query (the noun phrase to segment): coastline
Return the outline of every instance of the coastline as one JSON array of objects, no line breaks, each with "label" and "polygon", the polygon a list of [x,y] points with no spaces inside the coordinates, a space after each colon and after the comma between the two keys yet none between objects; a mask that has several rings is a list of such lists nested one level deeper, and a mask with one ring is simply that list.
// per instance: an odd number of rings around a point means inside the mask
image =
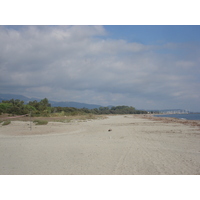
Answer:
[{"label": "coastline", "polygon": [[178,123],[191,126],[195,126],[200,128],[200,120],[193,120],[181,119],[170,117],[161,117],[155,116],[152,114],[145,114],[147,115],[142,115],[139,117],[146,119],[158,121],[161,121],[165,123]]}]

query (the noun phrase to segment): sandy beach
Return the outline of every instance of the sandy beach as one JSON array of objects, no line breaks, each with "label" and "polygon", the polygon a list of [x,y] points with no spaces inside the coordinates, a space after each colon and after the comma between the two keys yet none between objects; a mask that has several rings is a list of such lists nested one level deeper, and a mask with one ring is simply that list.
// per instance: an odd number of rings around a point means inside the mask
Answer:
[{"label": "sandy beach", "polygon": [[155,120],[155,118],[145,117],[134,115],[117,115],[115,116],[109,116],[105,119],[90,120],[84,121],[72,121],[67,123],[59,122],[50,122],[46,125],[36,125],[32,123],[32,128],[30,131],[30,122],[26,121],[13,121],[7,126],[0,126],[0,175],[98,175],[178,175],[200,175],[200,128],[196,124],[176,122],[176,120],[172,121]]}]

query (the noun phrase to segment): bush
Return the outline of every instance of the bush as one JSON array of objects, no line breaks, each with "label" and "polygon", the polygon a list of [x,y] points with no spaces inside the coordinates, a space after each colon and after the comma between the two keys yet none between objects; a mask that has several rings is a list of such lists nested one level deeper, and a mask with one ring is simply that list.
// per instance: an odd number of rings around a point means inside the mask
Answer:
[{"label": "bush", "polygon": [[44,125],[48,124],[48,121],[44,120],[34,120],[33,122],[37,125]]},{"label": "bush", "polygon": [[8,112],[8,111],[12,106],[12,104],[10,103],[0,103],[0,112],[4,112],[4,113]]},{"label": "bush", "polygon": [[3,125],[2,123],[3,127],[5,125],[7,125],[11,123],[11,121],[4,121]]}]

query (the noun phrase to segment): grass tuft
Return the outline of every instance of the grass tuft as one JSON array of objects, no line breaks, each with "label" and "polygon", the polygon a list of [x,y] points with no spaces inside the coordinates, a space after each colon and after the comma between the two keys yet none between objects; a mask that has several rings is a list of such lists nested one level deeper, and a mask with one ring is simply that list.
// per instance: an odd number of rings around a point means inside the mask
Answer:
[{"label": "grass tuft", "polygon": [[37,125],[47,125],[48,123],[48,121],[44,120],[34,120],[33,122]]},{"label": "grass tuft", "polygon": [[2,125],[5,126],[3,125],[8,125],[12,122],[10,121],[4,121]]}]

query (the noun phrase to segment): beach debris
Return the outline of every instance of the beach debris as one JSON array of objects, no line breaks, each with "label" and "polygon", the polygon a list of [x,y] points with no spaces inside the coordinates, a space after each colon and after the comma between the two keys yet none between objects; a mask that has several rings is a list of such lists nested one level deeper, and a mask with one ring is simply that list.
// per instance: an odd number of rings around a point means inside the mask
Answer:
[{"label": "beach debris", "polygon": [[108,131],[112,131],[112,129],[108,129]]}]

